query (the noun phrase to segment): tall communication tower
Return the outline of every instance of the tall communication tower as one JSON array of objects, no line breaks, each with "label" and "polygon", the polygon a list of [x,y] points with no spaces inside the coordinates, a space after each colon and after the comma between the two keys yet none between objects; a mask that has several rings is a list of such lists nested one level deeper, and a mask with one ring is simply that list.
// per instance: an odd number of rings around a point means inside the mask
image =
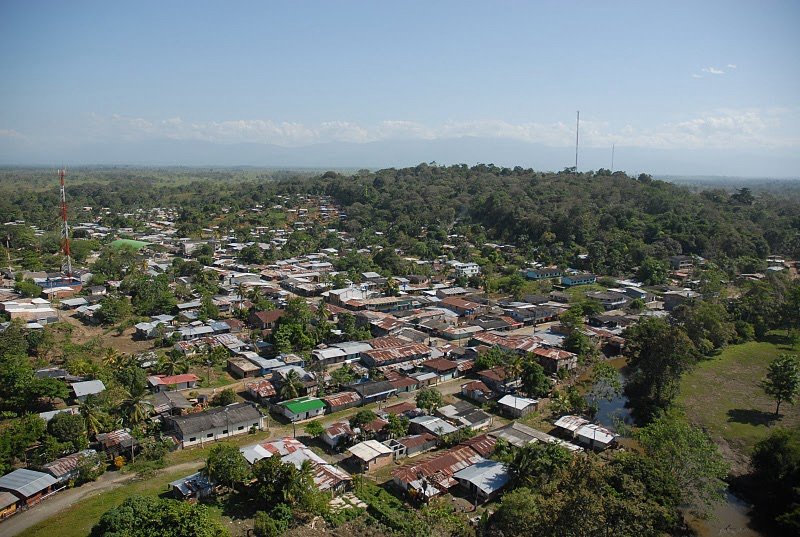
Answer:
[{"label": "tall communication tower", "polygon": [[611,166],[611,170],[613,173],[614,169],[614,158],[615,148],[615,144],[612,144]]},{"label": "tall communication tower", "polygon": [[575,162],[575,172],[577,175],[578,171],[578,157],[579,135],[579,129],[580,113],[581,112],[577,111],[576,132],[576,139]]},{"label": "tall communication tower", "polygon": [[62,224],[61,235],[64,258],[62,266],[62,271],[69,279],[73,276],[70,249],[70,243],[69,226],[67,216],[67,207],[65,191],[65,169],[58,170],[60,182],[61,214]]}]

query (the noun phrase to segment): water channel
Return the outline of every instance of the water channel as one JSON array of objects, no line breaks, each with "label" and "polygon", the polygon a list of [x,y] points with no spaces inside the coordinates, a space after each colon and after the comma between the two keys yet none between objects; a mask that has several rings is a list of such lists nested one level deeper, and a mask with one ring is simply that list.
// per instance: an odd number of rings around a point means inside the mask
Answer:
[{"label": "water channel", "polygon": [[[733,494],[730,490],[725,490],[725,500],[716,504],[712,510],[711,516],[707,521],[687,516],[687,520],[690,527],[699,537],[763,537],[763,534],[750,527],[749,505]],[[621,393],[610,400],[602,400],[598,402],[599,409],[595,419],[597,423],[614,431],[620,422],[630,425],[634,423],[630,410],[627,406],[628,400],[625,394]],[[618,359],[608,362],[620,371],[621,380],[624,385],[625,379],[624,359]]]}]

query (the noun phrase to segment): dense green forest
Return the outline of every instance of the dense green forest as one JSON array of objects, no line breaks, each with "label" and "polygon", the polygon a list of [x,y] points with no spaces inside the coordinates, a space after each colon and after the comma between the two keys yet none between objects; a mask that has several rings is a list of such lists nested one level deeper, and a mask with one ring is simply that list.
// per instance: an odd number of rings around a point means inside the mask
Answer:
[{"label": "dense green forest", "polygon": [[[769,191],[709,189],[699,191],[654,179],[644,173],[636,178],[607,170],[584,173],[544,173],[518,167],[512,169],[486,165],[441,166],[421,164],[413,168],[321,174],[246,169],[218,170],[188,169],[81,169],[71,173],[68,195],[72,207],[93,207],[89,214],[82,212],[77,218],[101,216],[101,207],[110,209],[103,222],[112,226],[136,225],[120,215],[154,207],[179,207],[178,223],[187,234],[195,234],[213,218],[232,229],[262,223],[256,218],[242,219],[237,210],[273,203],[283,194],[330,194],[349,216],[342,225],[362,243],[376,242],[375,230],[386,233],[382,240],[414,256],[439,255],[443,244],[465,239],[478,246],[489,241],[516,244],[522,257],[620,275],[650,257],[660,259],[677,254],[695,254],[711,259],[727,273],[756,271],[768,253],[800,256],[800,186],[790,182],[778,195]],[[54,174],[40,170],[4,170],[0,175],[0,217],[4,221],[22,219],[46,229],[57,228],[58,192]]]}]

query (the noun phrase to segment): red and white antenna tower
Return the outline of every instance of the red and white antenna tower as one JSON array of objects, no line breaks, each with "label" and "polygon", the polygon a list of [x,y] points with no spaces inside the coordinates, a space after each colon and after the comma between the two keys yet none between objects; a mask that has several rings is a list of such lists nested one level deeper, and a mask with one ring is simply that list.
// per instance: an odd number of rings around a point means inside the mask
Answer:
[{"label": "red and white antenna tower", "polygon": [[69,226],[67,216],[67,207],[65,191],[65,184],[64,180],[65,174],[65,169],[58,170],[60,182],[61,214],[62,224],[61,236],[64,259],[62,266],[62,271],[68,278],[72,278],[72,267],[70,249],[70,245]]}]

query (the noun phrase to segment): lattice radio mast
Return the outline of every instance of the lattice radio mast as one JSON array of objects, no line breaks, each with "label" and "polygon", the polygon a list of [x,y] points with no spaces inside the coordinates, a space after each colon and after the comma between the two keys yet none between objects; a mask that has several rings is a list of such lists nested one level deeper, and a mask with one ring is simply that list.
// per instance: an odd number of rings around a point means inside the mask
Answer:
[{"label": "lattice radio mast", "polygon": [[69,279],[73,275],[70,248],[70,241],[69,226],[67,216],[67,207],[65,191],[65,169],[58,170],[60,182],[61,216],[62,224],[61,235],[64,258],[62,266],[62,271]]}]

